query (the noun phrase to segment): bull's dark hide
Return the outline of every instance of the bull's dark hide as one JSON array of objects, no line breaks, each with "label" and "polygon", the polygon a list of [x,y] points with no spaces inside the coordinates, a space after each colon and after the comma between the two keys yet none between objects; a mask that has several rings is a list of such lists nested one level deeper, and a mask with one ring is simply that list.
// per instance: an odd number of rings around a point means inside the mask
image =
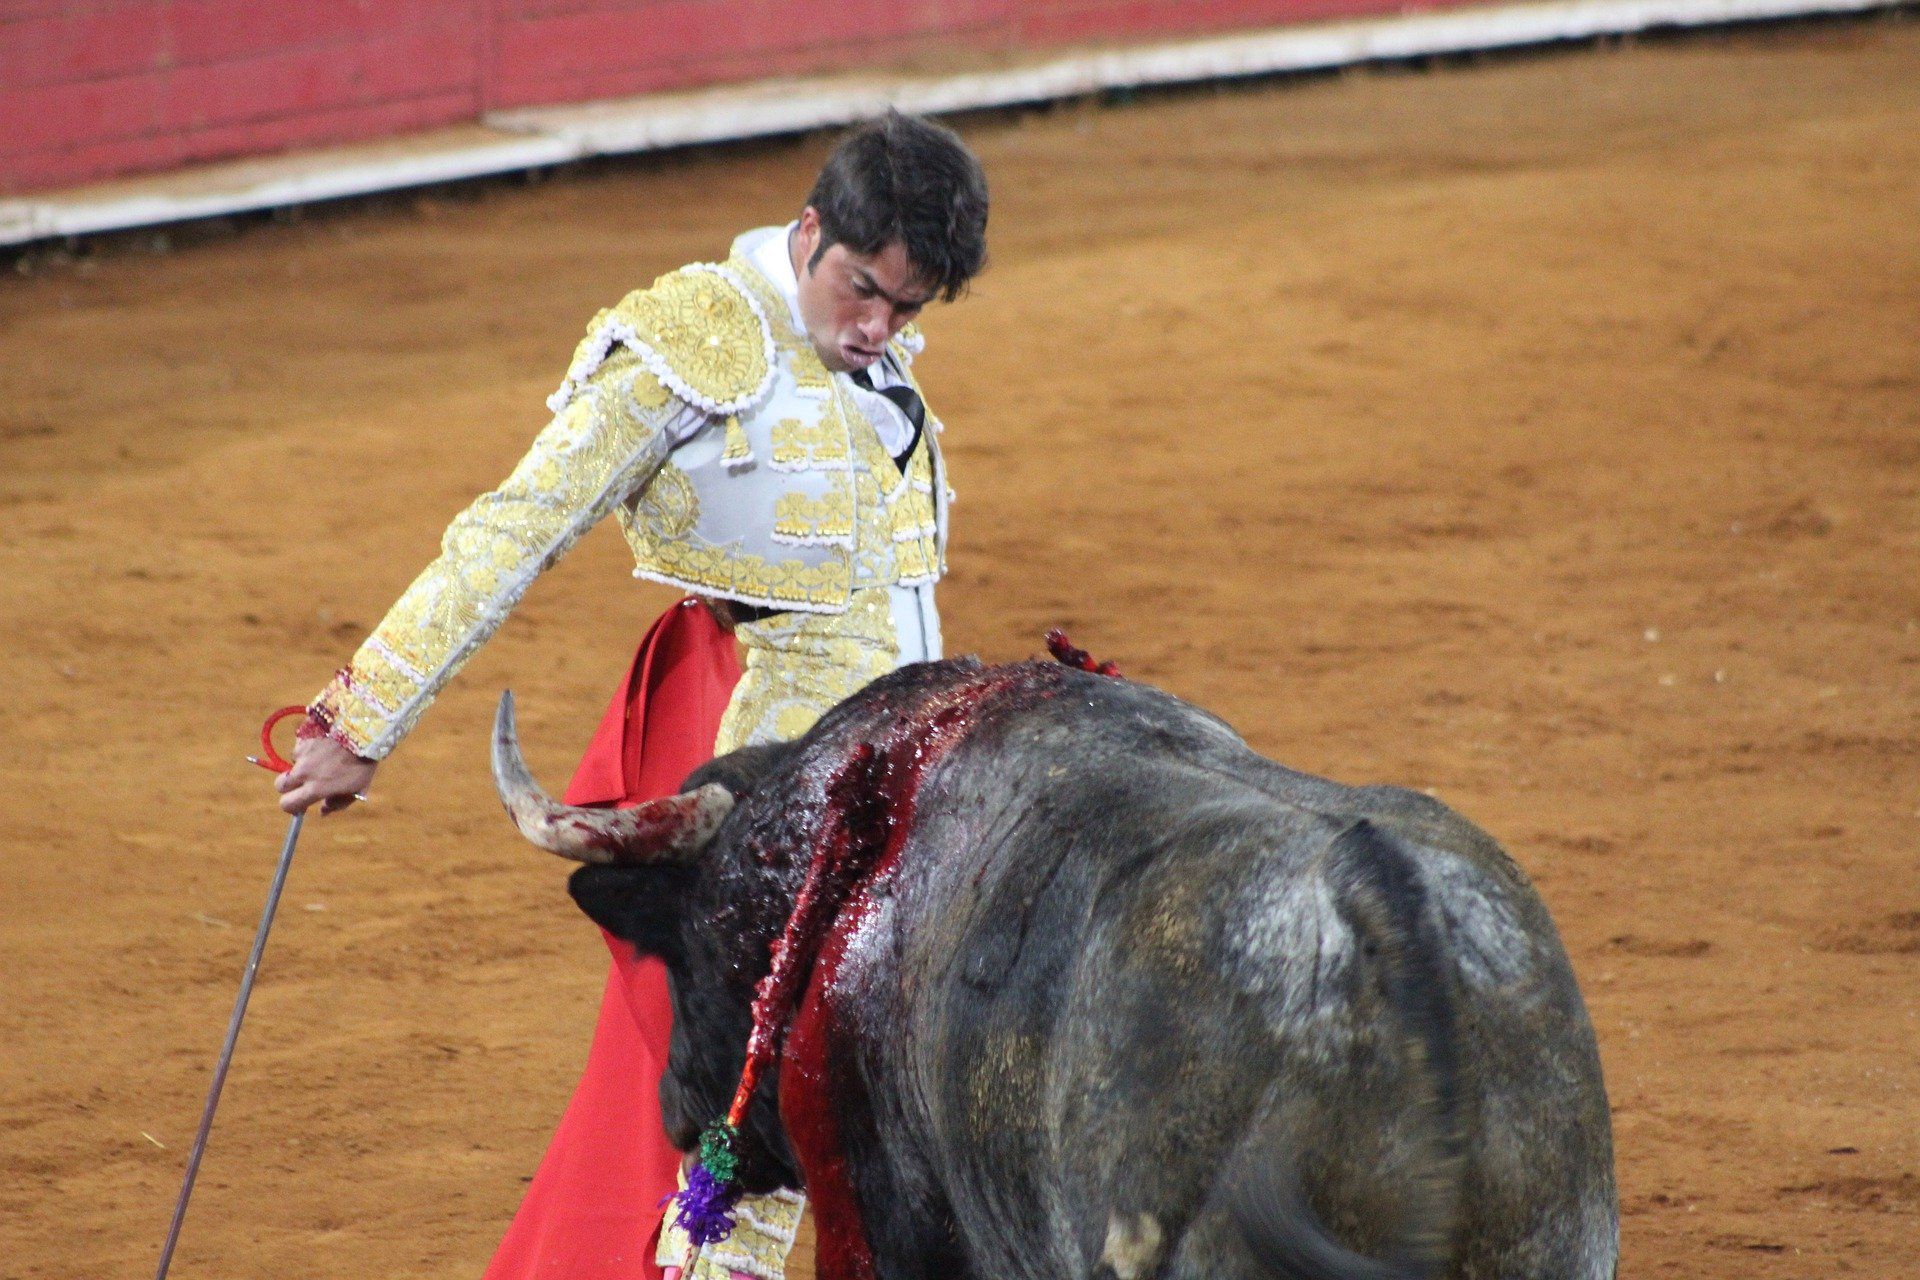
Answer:
[{"label": "bull's dark hide", "polygon": [[822,833],[839,820],[826,795],[862,743],[877,746],[890,771],[875,777],[898,829],[877,879],[857,889],[817,963],[781,1069],[761,1084],[742,1142],[747,1187],[812,1184],[823,1277],[1459,1276],[1608,1280],[1618,1234],[1608,1114],[1593,1034],[1564,952],[1541,901],[1495,842],[1434,799],[1396,788],[1350,787],[1289,771],[1256,755],[1221,721],[1150,687],[1048,664],[990,668],[958,660],[903,669],[843,703],[799,742],[725,756],[689,782],[723,782],[738,802],[704,852],[688,864],[582,868],[571,888],[588,915],[668,964],[676,1019],[662,1103],[673,1139],[685,1148],[725,1109],[742,1067],[752,997]]}]

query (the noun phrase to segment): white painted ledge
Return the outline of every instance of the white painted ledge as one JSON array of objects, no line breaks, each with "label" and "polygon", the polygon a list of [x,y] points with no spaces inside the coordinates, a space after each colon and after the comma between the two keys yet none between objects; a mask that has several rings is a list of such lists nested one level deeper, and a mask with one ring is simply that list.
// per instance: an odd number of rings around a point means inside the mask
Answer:
[{"label": "white painted ledge", "polygon": [[1328,69],[1368,62],[1497,49],[1644,31],[1659,27],[1694,27],[1892,8],[1912,0],[1553,0],[1545,2],[1284,27],[1243,34],[1069,55],[1007,69],[931,78],[866,74],[762,81],[697,91],[490,114],[480,123],[362,145],[232,162],[0,202],[0,246],[237,213],[531,169],[585,158],[788,133],[849,123],[894,107],[926,115],[1046,101],[1118,89]]},{"label": "white painted ledge", "polygon": [[469,125],[362,144],[205,165],[164,173],[110,181],[24,198],[0,199],[0,246],[62,236],[85,235],[307,203],[529,169],[582,157],[564,137],[531,137]]}]

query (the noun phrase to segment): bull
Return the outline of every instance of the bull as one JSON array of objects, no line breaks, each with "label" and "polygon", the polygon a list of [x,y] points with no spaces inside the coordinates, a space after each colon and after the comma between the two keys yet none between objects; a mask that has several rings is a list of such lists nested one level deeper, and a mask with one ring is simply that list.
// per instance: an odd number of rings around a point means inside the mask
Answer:
[{"label": "bull", "polygon": [[1049,662],[993,667],[962,659],[902,668],[840,704],[796,742],[738,750],[699,769],[680,795],[624,811],[567,808],[541,793],[519,754],[508,694],[495,727],[494,770],[507,809],[534,843],[584,861],[569,889],[588,917],[666,964],[675,1019],[660,1101],[670,1137],[685,1151],[727,1106],[747,1054],[755,987],[828,843],[859,846],[828,928],[814,937],[778,1068],[760,1079],[741,1129],[739,1179],[746,1189],[806,1188],[816,1217],[820,1275],[842,1278],[968,1277],[1609,1279],[1619,1238],[1609,1116],[1592,1026],[1552,920],[1526,878],[1493,840],[1437,800],[1398,787],[1351,787],[1290,770],[1257,755],[1220,719],[1148,686]]}]

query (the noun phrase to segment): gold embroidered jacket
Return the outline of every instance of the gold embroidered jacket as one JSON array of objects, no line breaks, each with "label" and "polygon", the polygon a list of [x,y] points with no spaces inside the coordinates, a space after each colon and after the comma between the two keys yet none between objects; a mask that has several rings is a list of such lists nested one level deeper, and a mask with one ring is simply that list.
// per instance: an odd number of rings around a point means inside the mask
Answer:
[{"label": "gold embroidered jacket", "polygon": [[[822,366],[773,287],[739,252],[725,265],[699,264],[671,273],[595,317],[550,405],[555,416],[505,482],[457,515],[443,536],[441,553],[412,584],[311,709],[332,735],[360,756],[378,760],[390,752],[445,683],[498,626],[535,578],[598,520],[615,513],[636,556],[636,574],[693,591],[791,611],[739,629],[747,664],[716,748],[795,735],[833,703],[894,664],[885,590],[894,583],[934,582],[944,568],[946,484],[932,421],[903,469],[887,455],[846,388]],[[917,335],[904,331],[893,350],[903,368],[918,349]]]},{"label": "gold embroidered jacket", "polygon": [[[788,304],[738,249],[725,266],[710,268],[717,278],[738,286],[771,345],[770,369],[763,389],[748,407],[728,406],[721,430],[704,432],[674,451],[651,484],[621,514],[640,576],[703,593],[788,611],[842,615],[860,588],[934,582],[942,571],[944,493],[934,421],[902,469],[886,453],[844,377],[833,377],[792,322]],[[567,385],[594,369],[602,349],[633,331],[624,303],[603,322],[599,339],[583,344]],[[919,344],[915,335],[904,334],[893,350],[903,370]],[[566,405],[564,387],[553,407]]]}]

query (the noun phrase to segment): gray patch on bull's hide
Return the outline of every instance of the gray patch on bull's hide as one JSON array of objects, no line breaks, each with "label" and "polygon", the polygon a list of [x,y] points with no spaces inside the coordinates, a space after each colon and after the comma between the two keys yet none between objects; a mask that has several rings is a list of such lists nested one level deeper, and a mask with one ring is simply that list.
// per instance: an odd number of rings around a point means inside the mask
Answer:
[{"label": "gray patch on bull's hide", "polygon": [[1138,1280],[1152,1271],[1161,1257],[1164,1241],[1164,1231],[1159,1221],[1151,1214],[1124,1216],[1116,1212],[1110,1214],[1101,1261],[1112,1270],[1117,1280]]},{"label": "gray patch on bull's hide", "polygon": [[1585,1275],[1576,1270],[1569,1272],[1569,1280],[1617,1280],[1617,1249],[1619,1232],[1616,1190],[1611,1179],[1589,1187],[1578,1203],[1580,1221],[1576,1234],[1577,1239],[1572,1266],[1578,1268],[1582,1259],[1586,1260]]},{"label": "gray patch on bull's hide", "polygon": [[1337,910],[1333,888],[1320,876],[1298,867],[1272,870],[1270,874],[1249,876],[1240,887],[1246,907],[1238,929],[1225,940],[1230,974],[1238,988],[1257,1002],[1274,1034],[1295,1033],[1321,1017],[1334,1013],[1351,989],[1355,939],[1351,928]]},{"label": "gray patch on bull's hide", "polygon": [[1540,966],[1538,951],[1509,902],[1505,888],[1492,882],[1482,869],[1462,859],[1430,851],[1422,861],[1423,874],[1439,904],[1461,978],[1469,984],[1487,991],[1532,981]]}]

